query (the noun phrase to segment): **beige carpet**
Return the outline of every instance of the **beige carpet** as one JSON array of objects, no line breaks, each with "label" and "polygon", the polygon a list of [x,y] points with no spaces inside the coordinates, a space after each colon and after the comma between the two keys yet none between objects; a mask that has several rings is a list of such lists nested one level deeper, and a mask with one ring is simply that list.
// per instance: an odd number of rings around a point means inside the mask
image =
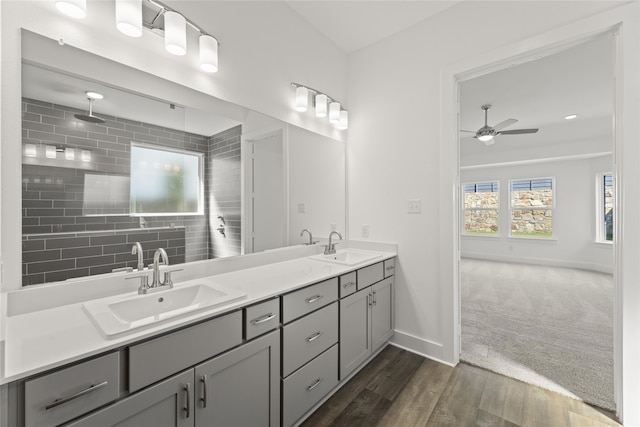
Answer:
[{"label": "beige carpet", "polygon": [[461,359],[465,362],[573,397],[609,410],[615,410],[613,395],[613,275],[567,268],[505,263],[463,258],[461,266],[462,280],[462,346]]}]

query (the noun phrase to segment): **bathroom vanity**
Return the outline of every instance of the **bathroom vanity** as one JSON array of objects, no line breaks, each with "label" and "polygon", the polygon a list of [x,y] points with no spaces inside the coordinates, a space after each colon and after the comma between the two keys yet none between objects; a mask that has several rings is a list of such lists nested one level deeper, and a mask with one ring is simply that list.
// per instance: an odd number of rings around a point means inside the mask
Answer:
[{"label": "bathroom vanity", "polygon": [[[8,389],[10,417],[17,427],[52,426],[197,426],[212,425],[235,426],[296,426],[381,350],[394,333],[393,296],[395,252],[370,252],[363,262],[356,258],[367,252],[342,253],[342,258],[325,259],[321,256],[304,257],[175,284],[174,290],[208,280],[222,288],[238,290],[246,296],[204,310],[141,327],[122,334],[107,335],[90,319],[84,303],[76,303],[9,318],[7,345],[21,347],[7,350],[5,364],[15,371],[5,379]],[[41,340],[52,340],[51,354],[29,354],[22,363],[17,360],[30,350],[46,348],[46,342],[31,342],[38,335],[32,331],[21,341],[16,336],[39,323],[43,321]],[[76,344],[65,350],[63,336],[74,336]],[[154,294],[154,298],[163,298],[163,291]]]}]

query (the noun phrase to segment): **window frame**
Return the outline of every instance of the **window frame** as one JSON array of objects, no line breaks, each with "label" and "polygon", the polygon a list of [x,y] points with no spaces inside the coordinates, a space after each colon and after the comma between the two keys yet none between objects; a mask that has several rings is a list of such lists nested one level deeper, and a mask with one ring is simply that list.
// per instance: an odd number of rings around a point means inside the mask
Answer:
[{"label": "window frame", "polygon": [[[501,185],[499,180],[489,180],[485,181],[471,181],[462,183],[461,188],[462,195],[461,200],[462,200],[461,233],[462,236],[482,237],[496,238],[501,236],[501,196],[500,191]],[[469,208],[465,207],[465,187],[468,185],[481,185],[484,184],[494,184],[498,187],[495,192],[497,195],[498,206],[486,208],[476,207]],[[467,233],[465,225],[466,225],[466,211],[476,211],[478,210],[487,211],[496,211],[497,215],[496,219],[498,230],[496,233]]]},{"label": "window frame", "polygon": [[[133,151],[134,147],[139,147],[145,149],[181,154],[197,157],[198,161],[198,193],[197,202],[198,206],[197,211],[191,212],[133,212],[133,191],[130,192],[130,203],[131,201],[129,216],[134,217],[145,217],[194,216],[201,216],[205,214],[204,197],[205,163],[204,153],[171,147],[159,146],[159,145],[143,143],[135,141],[131,141],[131,159],[133,158]],[[130,159],[131,170],[130,169],[131,186],[133,186],[133,176],[131,173],[133,166]]]},{"label": "window frame", "polygon": [[[547,241],[556,239],[556,212],[556,179],[552,176],[545,176],[547,177],[525,178],[510,179],[508,182],[508,202],[509,216],[508,237],[516,239],[530,239]],[[537,181],[540,180],[551,180],[552,202],[551,208],[547,206],[539,207],[518,207],[514,209],[512,194],[512,185],[514,182],[525,181]],[[513,235],[512,225],[513,221],[513,210],[550,210],[552,213],[552,227],[550,236],[517,235]]]},{"label": "window frame", "polygon": [[605,193],[604,195],[605,183],[604,181],[606,176],[611,176],[613,193],[612,197],[614,206],[615,204],[615,181],[612,171],[607,172],[600,172],[596,174],[595,181],[595,211],[596,209],[595,217],[596,237],[595,241],[598,243],[609,244],[613,244],[615,237],[615,226],[612,230],[612,240],[608,240],[606,237],[606,224],[605,215],[603,207],[605,206]]}]

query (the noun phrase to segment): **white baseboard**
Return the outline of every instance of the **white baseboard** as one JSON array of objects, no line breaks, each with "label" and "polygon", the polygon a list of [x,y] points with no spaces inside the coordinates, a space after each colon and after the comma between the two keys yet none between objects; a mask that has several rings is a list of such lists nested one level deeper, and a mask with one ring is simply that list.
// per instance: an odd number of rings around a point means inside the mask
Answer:
[{"label": "white baseboard", "polygon": [[492,261],[539,265],[544,265],[558,267],[572,268],[584,270],[588,270],[602,273],[613,274],[614,269],[613,265],[609,265],[581,262],[568,260],[525,257],[490,254],[475,252],[462,252],[460,257],[465,258],[478,259]]},{"label": "white baseboard", "polygon": [[395,333],[391,339],[390,344],[416,354],[453,367],[455,365],[449,361],[443,360],[443,345],[402,331],[395,330]]}]

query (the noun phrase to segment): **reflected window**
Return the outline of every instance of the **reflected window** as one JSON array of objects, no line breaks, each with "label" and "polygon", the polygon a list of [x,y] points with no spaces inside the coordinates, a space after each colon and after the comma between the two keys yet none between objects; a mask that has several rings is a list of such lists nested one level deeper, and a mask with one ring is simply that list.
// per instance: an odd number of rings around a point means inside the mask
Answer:
[{"label": "reflected window", "polygon": [[464,193],[464,229],[463,233],[466,235],[498,235],[499,227],[499,183],[495,180],[494,182],[472,183],[467,183],[463,185]]},{"label": "reflected window", "polygon": [[202,154],[180,150],[165,149],[132,142],[131,151],[130,196],[131,216],[150,215],[158,216],[167,215],[196,215],[203,214],[203,158]]},{"label": "reflected window", "polygon": [[614,188],[613,175],[610,173],[603,173],[597,175],[597,215],[598,221],[597,240],[601,242],[612,242],[614,239],[613,214],[614,198]]},{"label": "reflected window", "polygon": [[541,178],[539,179],[515,180],[510,182],[511,236],[516,237],[545,238],[553,238],[554,188],[554,180],[551,178]]}]

